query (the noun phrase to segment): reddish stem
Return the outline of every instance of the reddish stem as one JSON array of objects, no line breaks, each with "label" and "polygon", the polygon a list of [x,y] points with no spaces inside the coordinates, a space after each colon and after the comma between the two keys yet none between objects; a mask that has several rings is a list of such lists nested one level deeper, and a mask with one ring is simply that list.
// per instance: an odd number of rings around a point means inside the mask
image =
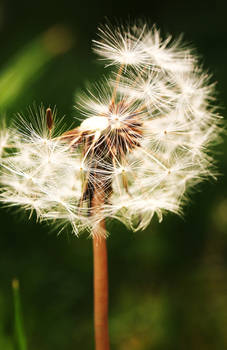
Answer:
[{"label": "reddish stem", "polygon": [[[95,340],[96,350],[109,350],[108,320],[108,278],[107,257],[107,253],[106,240],[104,237],[95,235],[93,239],[93,250],[94,272],[94,318],[95,336]],[[99,224],[101,225],[105,227],[105,222],[103,221]]]},{"label": "reddish stem", "polygon": [[[110,348],[109,344],[108,323],[108,275],[107,252],[106,239],[104,235],[106,231],[105,225],[105,221],[101,220],[95,227],[93,231],[93,245],[94,279],[94,317],[95,339],[95,350],[109,350]],[[93,214],[97,214],[100,210],[100,192],[98,195],[96,191],[93,200]]]}]

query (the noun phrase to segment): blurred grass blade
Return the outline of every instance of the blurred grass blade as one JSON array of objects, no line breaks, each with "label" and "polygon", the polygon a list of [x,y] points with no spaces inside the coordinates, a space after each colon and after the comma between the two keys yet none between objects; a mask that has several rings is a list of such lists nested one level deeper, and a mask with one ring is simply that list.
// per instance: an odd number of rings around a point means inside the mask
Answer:
[{"label": "blurred grass blade", "polygon": [[19,285],[19,281],[15,278],[12,282],[13,293],[14,303],[14,320],[15,324],[14,325],[15,329],[15,333],[16,347],[19,350],[27,350],[27,343],[24,330],[22,312],[21,304],[20,299]]},{"label": "blurred grass blade", "polygon": [[68,51],[73,46],[73,41],[71,33],[69,29],[60,25],[56,25],[40,35],[25,46],[14,56],[4,69],[1,69],[0,74],[0,92],[1,96],[0,101],[0,109],[3,111],[7,109],[20,95],[23,90],[27,88],[44,67],[55,57]]}]

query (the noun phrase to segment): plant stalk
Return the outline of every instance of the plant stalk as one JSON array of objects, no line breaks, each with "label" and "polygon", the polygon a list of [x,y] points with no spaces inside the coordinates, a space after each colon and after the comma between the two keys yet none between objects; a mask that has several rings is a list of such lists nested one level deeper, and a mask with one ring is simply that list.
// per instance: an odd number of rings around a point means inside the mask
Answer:
[{"label": "plant stalk", "polygon": [[[94,283],[94,318],[95,340],[95,350],[110,350],[109,342],[108,321],[108,273],[107,252],[107,248],[105,235],[106,229],[105,224],[105,220],[103,219],[94,227],[93,232],[93,253]],[[100,208],[102,201],[103,196],[101,196],[100,192],[95,191],[94,196],[92,202],[93,211],[93,215],[98,214],[101,209]]]}]

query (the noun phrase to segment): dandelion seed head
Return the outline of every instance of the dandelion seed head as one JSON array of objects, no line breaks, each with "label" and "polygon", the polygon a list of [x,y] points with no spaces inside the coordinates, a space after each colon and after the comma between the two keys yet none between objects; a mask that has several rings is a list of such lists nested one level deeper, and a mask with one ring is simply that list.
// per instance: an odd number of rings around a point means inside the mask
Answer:
[{"label": "dandelion seed head", "polygon": [[[170,35],[163,38],[158,27],[138,24],[133,26],[99,27],[99,39],[93,42],[94,51],[112,66],[112,74],[101,81],[89,86],[85,92],[76,97],[77,119],[81,121],[80,125],[70,130],[63,129],[61,121],[59,128],[55,109],[46,108],[30,108],[27,116],[20,114],[19,119],[10,131],[5,128],[0,134],[1,170],[0,180],[2,185],[0,200],[8,205],[19,206],[36,213],[40,221],[52,221],[55,225],[64,227],[70,223],[74,233],[78,234],[85,229],[90,230],[103,219],[110,218],[119,220],[133,230],[141,230],[147,227],[155,214],[161,222],[166,211],[181,214],[183,204],[187,202],[188,190],[208,177],[216,177],[215,160],[211,151],[211,146],[219,142],[221,133],[221,119],[215,106],[215,85],[208,74],[202,68],[193,50],[184,44],[181,37],[174,41]],[[93,202],[95,194],[100,200],[99,210],[94,213]],[[8,142],[13,147],[13,152],[8,151]]]}]

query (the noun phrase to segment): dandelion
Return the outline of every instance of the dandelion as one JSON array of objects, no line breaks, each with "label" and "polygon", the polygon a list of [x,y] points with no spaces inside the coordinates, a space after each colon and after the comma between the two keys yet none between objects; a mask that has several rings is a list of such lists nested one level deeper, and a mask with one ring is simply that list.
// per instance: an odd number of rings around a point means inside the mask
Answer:
[{"label": "dandelion", "polygon": [[[112,66],[112,74],[99,83],[89,87],[87,91],[76,98],[78,119],[83,122],[77,127],[67,131],[59,130],[55,110],[41,108],[35,111],[29,110],[29,120],[20,115],[17,127],[9,131],[5,129],[0,133],[0,144],[2,168],[1,181],[2,186],[1,201],[9,205],[21,206],[28,210],[36,212],[39,220],[51,221],[64,227],[70,222],[75,235],[87,229],[93,238],[94,256],[95,320],[97,350],[109,349],[107,321],[107,263],[105,218],[116,218],[134,230],[146,229],[155,213],[161,221],[165,212],[182,213],[182,203],[186,202],[188,190],[207,177],[215,176],[215,163],[208,148],[219,141],[221,119],[214,106],[214,84],[210,82],[210,76],[203,72],[192,49],[182,44],[182,39],[172,40],[171,36],[162,39],[159,30],[155,27],[133,25],[132,27],[120,26],[116,28],[106,26],[99,28],[99,39],[93,41],[94,51]],[[8,149],[8,142],[12,149]]]}]

